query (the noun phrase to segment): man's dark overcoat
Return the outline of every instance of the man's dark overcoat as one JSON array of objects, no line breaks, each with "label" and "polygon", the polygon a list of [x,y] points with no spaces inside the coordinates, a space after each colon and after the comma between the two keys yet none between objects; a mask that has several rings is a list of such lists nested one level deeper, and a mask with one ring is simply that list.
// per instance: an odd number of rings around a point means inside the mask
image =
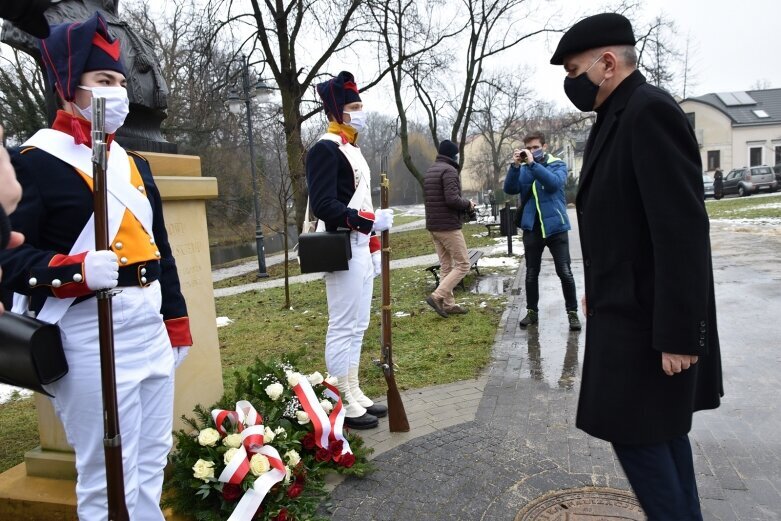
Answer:
[{"label": "man's dark overcoat", "polygon": [[[586,347],[576,426],[596,437],[623,444],[651,444],[664,442],[690,431],[693,411],[718,407],[723,390],[715,305],[708,217],[704,205],[700,153],[694,133],[681,109],[669,94],[647,83],[638,70],[626,78],[597,111],[598,117],[587,144],[577,198],[577,211],[584,264],[587,305]],[[699,355],[699,362],[690,369],[670,377],[662,371],[662,352]]]}]

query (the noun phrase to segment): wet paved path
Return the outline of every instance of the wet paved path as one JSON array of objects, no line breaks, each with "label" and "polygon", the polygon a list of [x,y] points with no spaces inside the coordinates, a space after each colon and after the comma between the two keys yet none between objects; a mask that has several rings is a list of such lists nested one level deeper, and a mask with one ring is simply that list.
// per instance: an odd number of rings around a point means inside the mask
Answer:
[{"label": "wet paved path", "polygon": [[[428,520],[511,520],[527,502],[548,491],[590,485],[629,488],[608,444],[585,435],[573,426],[585,334],[568,332],[559,282],[550,257],[544,260],[540,284],[540,327],[525,332],[516,326],[526,308],[523,293],[511,298],[496,336],[493,360],[482,379],[450,385],[446,391],[419,390],[405,395],[405,407],[413,406],[416,416],[411,434],[389,434],[385,422],[366,439],[381,452],[374,458],[378,471],[363,479],[348,479],[334,489],[330,510],[333,520]],[[781,362],[778,315],[781,304],[781,233],[740,233],[715,225],[712,234],[718,313],[727,395],[720,410],[697,413],[691,435],[705,520],[781,520],[781,408],[778,403]],[[573,269],[582,294],[582,266],[575,234],[570,233]],[[522,287],[521,272],[514,283]],[[463,385],[464,399],[458,398]]]}]

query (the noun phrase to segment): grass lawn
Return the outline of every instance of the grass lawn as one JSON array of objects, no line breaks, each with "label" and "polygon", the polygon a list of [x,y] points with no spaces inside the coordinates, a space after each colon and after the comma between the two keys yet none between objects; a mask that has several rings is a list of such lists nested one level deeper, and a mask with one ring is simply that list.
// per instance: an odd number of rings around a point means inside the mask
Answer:
[{"label": "grass lawn", "polygon": [[747,219],[770,218],[781,218],[781,194],[762,197],[749,197],[722,199],[717,201],[713,200],[708,200],[706,208],[711,219]]},{"label": "grass lawn", "polygon": [[[435,253],[434,247],[428,231],[424,229],[417,229],[390,234],[392,253],[392,259],[400,259]],[[464,226],[463,230],[468,249],[496,244],[494,238],[488,238],[485,225],[473,223]],[[214,284],[214,288],[231,287],[260,281],[253,270],[253,272],[219,281]],[[284,264],[268,266],[267,271],[270,278],[280,278],[284,276]],[[289,275],[294,276],[300,274],[300,268],[296,259],[292,259],[289,263]],[[417,216],[411,220],[420,220]],[[402,216],[408,219],[412,216]]]},{"label": "grass lawn", "polygon": [[[394,269],[392,279],[392,312],[400,315],[393,318],[393,344],[397,383],[401,389],[411,389],[477,377],[488,361],[497,327],[508,297],[471,294],[456,289],[456,300],[470,308],[470,314],[444,319],[439,317],[423,302],[434,281],[419,268]],[[235,380],[234,372],[248,365],[257,357],[267,360],[280,358],[288,354],[295,356],[302,372],[325,371],[323,350],[327,323],[327,313],[324,281],[319,280],[304,284],[291,284],[292,309],[283,309],[283,287],[216,299],[217,316],[228,316],[236,322],[218,330],[221,356],[226,390],[232,391]],[[33,399],[25,399],[0,405],[0,472],[21,462],[25,451],[38,445],[37,424]],[[372,321],[365,337],[361,368],[363,387],[369,396],[384,396],[385,384],[381,371],[372,364],[372,359],[380,357],[380,321],[378,308],[381,300],[380,279],[376,279]],[[481,267],[481,274],[502,272],[499,268]],[[427,236],[409,231],[420,241],[428,241]],[[466,280],[467,288],[476,275],[471,271]],[[467,232],[467,244],[474,245],[478,238],[472,238]],[[425,253],[431,253],[428,242]]]}]

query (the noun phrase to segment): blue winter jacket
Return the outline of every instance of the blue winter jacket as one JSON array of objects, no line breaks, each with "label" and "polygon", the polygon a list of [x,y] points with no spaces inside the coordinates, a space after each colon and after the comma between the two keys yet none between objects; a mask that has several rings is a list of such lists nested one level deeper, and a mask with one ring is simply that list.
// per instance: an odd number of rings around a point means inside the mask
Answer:
[{"label": "blue winter jacket", "polygon": [[533,231],[535,218],[540,219],[542,235],[545,238],[571,229],[566,208],[566,199],[564,189],[567,177],[567,168],[565,162],[547,153],[542,163],[535,162],[530,167],[525,163],[518,167],[511,163],[504,184],[504,192],[511,195],[521,194],[521,201],[528,201],[518,219],[518,225],[522,230]]}]

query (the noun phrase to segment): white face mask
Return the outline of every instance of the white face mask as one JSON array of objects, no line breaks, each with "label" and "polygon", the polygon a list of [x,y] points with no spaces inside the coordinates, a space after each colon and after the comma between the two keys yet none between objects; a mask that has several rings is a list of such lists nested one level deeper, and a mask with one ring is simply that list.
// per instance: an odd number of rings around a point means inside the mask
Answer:
[{"label": "white face mask", "polygon": [[360,132],[366,129],[367,123],[367,118],[365,112],[361,110],[358,111],[344,112],[350,116],[350,122],[346,123],[356,129],[356,131]]},{"label": "white face mask", "polygon": [[[129,100],[126,88],[122,87],[95,87],[79,86],[78,88],[92,92],[92,97],[98,97],[105,98],[105,132],[108,134],[113,134],[122,126],[129,112]],[[92,115],[91,104],[82,109],[73,102],[73,105],[83,118],[91,121]]]}]

